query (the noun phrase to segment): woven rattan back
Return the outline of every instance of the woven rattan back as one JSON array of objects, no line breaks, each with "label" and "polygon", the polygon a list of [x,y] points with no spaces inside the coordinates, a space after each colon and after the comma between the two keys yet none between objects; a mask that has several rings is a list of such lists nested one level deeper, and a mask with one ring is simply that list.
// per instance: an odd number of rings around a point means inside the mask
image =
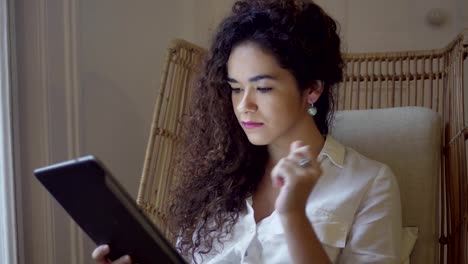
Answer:
[{"label": "woven rattan back", "polygon": [[[463,100],[463,64],[468,52],[468,32],[464,32],[445,48],[437,50],[388,53],[373,53],[345,54],[346,68],[343,81],[340,85],[337,104],[338,110],[383,108],[407,106],[421,106],[429,108],[441,114],[444,126],[443,137],[441,187],[441,226],[446,226],[440,236],[442,261],[446,257],[449,263],[468,263],[467,235],[468,231],[468,191],[465,142],[465,130]],[[168,192],[175,179],[171,176],[175,152],[180,135],[180,118],[187,109],[187,100],[190,95],[190,83],[206,50],[184,41],[176,40],[170,47],[157,100],[138,194],[137,203],[161,229],[165,230]]]},{"label": "woven rattan back", "polygon": [[167,200],[170,187],[175,179],[171,177],[175,152],[180,141],[181,127],[181,116],[188,111],[188,99],[190,96],[190,85],[200,63],[205,50],[191,43],[181,40],[174,40],[169,48],[162,76],[161,86],[156,100],[150,134],[145,157],[137,198],[137,203],[147,214],[156,225],[165,231],[165,212],[167,209]]}]

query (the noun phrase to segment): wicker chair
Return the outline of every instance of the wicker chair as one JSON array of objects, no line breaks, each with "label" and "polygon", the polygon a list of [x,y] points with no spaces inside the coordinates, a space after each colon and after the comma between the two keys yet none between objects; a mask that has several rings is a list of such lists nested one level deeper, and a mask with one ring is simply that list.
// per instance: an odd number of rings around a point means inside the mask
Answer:
[{"label": "wicker chair", "polygon": [[[439,195],[441,203],[439,210],[439,258],[440,263],[468,263],[468,191],[465,141],[468,137],[468,131],[465,127],[463,97],[463,63],[468,53],[468,30],[464,31],[445,48],[437,50],[384,53],[344,54],[347,67],[339,91],[338,110],[354,110],[392,108],[410,106],[419,106],[431,109],[440,115],[442,122],[442,145],[440,159]],[[187,110],[187,102],[190,95],[190,83],[206,50],[183,40],[176,40],[171,43],[163,74],[161,86],[157,100],[138,193],[137,203],[161,229],[165,230],[166,199],[171,186],[176,179],[171,178],[173,156],[178,146],[180,133],[180,125],[178,121]]]}]

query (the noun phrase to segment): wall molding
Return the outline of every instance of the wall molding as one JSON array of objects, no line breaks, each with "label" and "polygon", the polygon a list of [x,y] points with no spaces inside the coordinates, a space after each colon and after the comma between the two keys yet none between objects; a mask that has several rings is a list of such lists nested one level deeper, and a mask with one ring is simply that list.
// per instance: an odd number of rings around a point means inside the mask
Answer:
[{"label": "wall molding", "polygon": [[0,0],[0,262],[4,263],[17,264],[19,259],[17,238],[16,209],[15,173],[13,153],[14,143],[13,135],[14,123],[12,119],[13,107],[13,100],[12,96],[13,88],[12,76],[13,76],[12,58],[14,57],[11,52],[10,46],[14,31],[11,31],[10,23],[13,19],[10,19],[9,4],[8,0]]},{"label": "wall molding", "polygon": [[24,256],[21,264],[59,264],[63,263],[80,264],[89,263],[90,258],[84,256],[85,241],[83,233],[63,209],[32,175],[32,169],[53,163],[78,157],[81,153],[81,97],[79,83],[78,36],[78,21],[79,3],[75,0],[40,0],[31,2],[27,0],[16,0],[18,21],[18,65],[20,78],[18,88],[20,114],[21,168],[23,172],[21,175],[24,206],[21,211],[26,218],[23,224],[24,232],[20,237],[24,243]]},{"label": "wall molding", "polygon": [[[49,87],[48,71],[49,67],[47,57],[48,59],[48,38],[47,21],[48,13],[46,0],[38,0],[37,17],[37,24],[38,51],[40,79],[40,88],[42,95],[42,121],[44,125],[43,128],[44,130],[42,134],[43,146],[41,156],[43,164],[51,164],[51,155],[50,151],[51,147],[50,132],[50,117],[51,113],[49,97],[50,92]],[[46,248],[42,249],[45,253],[45,260],[49,263],[55,263],[56,255],[55,227],[54,214],[55,214],[53,201],[48,192],[44,190],[41,190],[41,194],[40,205],[42,206],[43,218],[44,237]]]},{"label": "wall molding", "polygon": [[[79,75],[78,52],[77,48],[78,38],[77,30],[78,26],[78,3],[74,0],[63,0],[64,28],[64,55],[65,77],[65,84],[67,104],[67,120],[68,158],[74,158],[81,155],[81,135],[80,131],[81,127],[81,112],[80,108],[81,104],[81,95],[79,87]],[[84,264],[84,242],[83,233],[75,223],[70,218],[70,240],[71,264]]]}]

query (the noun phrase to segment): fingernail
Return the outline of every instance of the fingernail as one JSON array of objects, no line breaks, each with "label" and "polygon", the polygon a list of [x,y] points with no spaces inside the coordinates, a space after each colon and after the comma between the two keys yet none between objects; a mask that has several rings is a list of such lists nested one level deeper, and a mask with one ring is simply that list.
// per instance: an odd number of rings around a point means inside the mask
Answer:
[{"label": "fingernail", "polygon": [[109,250],[109,246],[108,245],[104,245],[100,247],[102,247],[102,250],[107,251]]}]

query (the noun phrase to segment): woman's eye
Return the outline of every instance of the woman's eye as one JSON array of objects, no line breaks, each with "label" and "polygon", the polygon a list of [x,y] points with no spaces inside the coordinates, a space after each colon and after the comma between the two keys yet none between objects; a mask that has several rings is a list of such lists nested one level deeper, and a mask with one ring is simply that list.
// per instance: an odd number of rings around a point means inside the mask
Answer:
[{"label": "woman's eye", "polygon": [[263,93],[265,93],[273,89],[270,87],[258,87],[257,90]]},{"label": "woman's eye", "polygon": [[232,93],[240,93],[240,90],[242,89],[238,88],[231,88]]}]

